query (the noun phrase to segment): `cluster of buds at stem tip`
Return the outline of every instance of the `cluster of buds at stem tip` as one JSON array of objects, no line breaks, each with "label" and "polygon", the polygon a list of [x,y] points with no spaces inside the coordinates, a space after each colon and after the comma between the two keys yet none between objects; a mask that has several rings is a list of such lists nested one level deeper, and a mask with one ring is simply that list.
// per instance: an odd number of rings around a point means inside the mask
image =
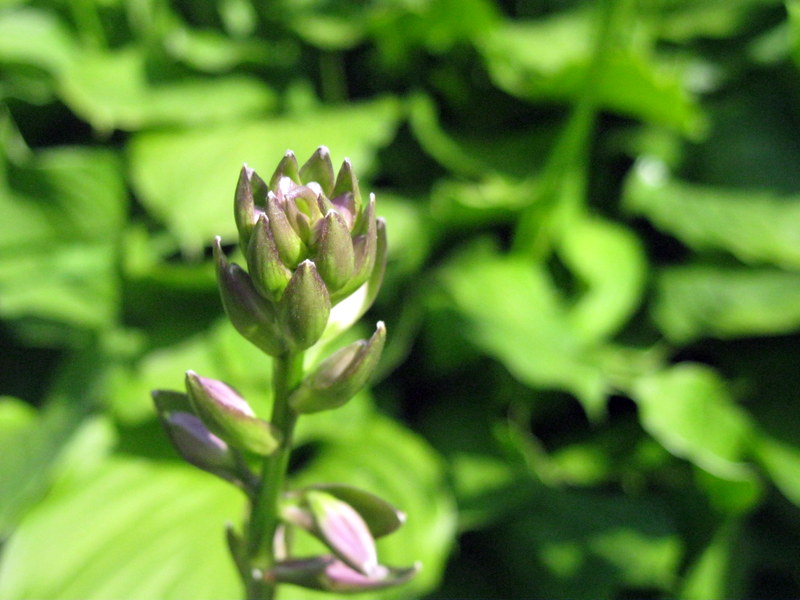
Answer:
[{"label": "cluster of buds at stem tip", "polygon": [[[268,183],[246,164],[241,170],[235,193],[234,211],[240,246],[247,262],[247,271],[228,262],[221,249],[221,240],[217,237],[214,250],[223,305],[233,325],[246,338],[266,353],[275,356],[307,349],[318,341],[331,321],[352,323],[368,309],[375,297],[383,277],[386,254],[386,233],[384,221],[376,216],[374,194],[364,200],[349,161],[345,160],[336,176],[328,150],[322,145],[301,168],[292,152],[286,153]],[[337,313],[338,305],[345,307],[341,314]]]}]

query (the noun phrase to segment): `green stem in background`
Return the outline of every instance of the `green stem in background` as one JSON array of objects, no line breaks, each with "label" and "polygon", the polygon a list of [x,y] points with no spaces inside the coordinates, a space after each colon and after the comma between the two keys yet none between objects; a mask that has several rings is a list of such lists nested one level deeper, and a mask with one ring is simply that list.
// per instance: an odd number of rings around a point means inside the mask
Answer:
[{"label": "green stem in background", "polygon": [[[278,449],[264,460],[260,486],[253,501],[247,531],[247,550],[251,567],[262,571],[271,567],[275,560],[273,542],[279,522],[278,512],[280,495],[283,490],[292,446],[293,432],[297,417],[288,404],[289,395],[302,379],[303,373],[303,353],[296,353],[273,358],[273,406],[271,423],[282,433],[281,443]],[[248,600],[271,600],[274,596],[274,585],[249,576],[246,584]]]},{"label": "green stem in background", "polygon": [[557,235],[560,223],[561,209],[569,211],[582,202],[586,195],[587,175],[586,165],[590,139],[598,110],[600,90],[609,55],[623,33],[631,28],[634,18],[632,0],[600,0],[597,4],[597,31],[581,92],[573,107],[572,112],[551,153],[541,175],[534,201],[521,215],[513,237],[513,252],[540,258],[549,254],[552,236]]}]

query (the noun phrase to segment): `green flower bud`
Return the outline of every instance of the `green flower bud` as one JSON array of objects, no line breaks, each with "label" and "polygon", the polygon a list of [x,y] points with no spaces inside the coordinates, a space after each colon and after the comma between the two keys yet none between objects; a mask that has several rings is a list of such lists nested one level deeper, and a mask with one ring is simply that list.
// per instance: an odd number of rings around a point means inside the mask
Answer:
[{"label": "green flower bud", "polygon": [[319,340],[327,324],[331,306],[328,291],[313,262],[309,260],[305,260],[297,267],[282,296],[278,307],[281,324],[287,340],[295,350],[307,349]]},{"label": "green flower bud", "polygon": [[375,332],[370,339],[357,341],[335,352],[321,363],[301,384],[291,395],[289,401],[291,407],[298,413],[311,413],[340,407],[364,387],[377,367],[385,343],[386,329],[383,323],[379,321]]},{"label": "green flower bud", "polygon": [[256,417],[249,405],[233,388],[219,381],[199,376],[191,370],[186,372],[186,387],[194,411],[208,428],[229,444],[239,449],[262,455],[269,455],[279,446],[279,433],[267,422]]},{"label": "green flower bud", "polygon": [[234,216],[239,234],[241,250],[246,251],[246,247],[259,212],[263,212],[263,206],[268,190],[266,184],[254,171],[245,164],[242,168],[237,183],[234,202]]},{"label": "green flower bud", "polygon": [[386,265],[387,244],[385,224],[383,220],[379,218],[376,223],[377,227],[377,245],[375,266],[367,282],[332,308],[328,327],[325,333],[325,339],[332,339],[350,327],[370,308],[376,298],[382,282]]},{"label": "green flower bud", "polygon": [[285,177],[296,184],[301,184],[301,180],[299,174],[299,166],[296,157],[292,151],[288,149],[272,176],[270,180],[269,188],[276,191],[280,186],[280,180]]},{"label": "green flower bud", "polygon": [[377,220],[375,216],[375,198],[373,194],[362,217],[360,224],[365,231],[354,237],[352,241],[354,256],[354,272],[348,283],[332,295],[332,301],[335,302],[350,295],[368,280],[375,268],[378,243],[378,235]]},{"label": "green flower bud", "polygon": [[348,220],[351,230],[355,222],[355,216],[359,214],[361,210],[361,194],[357,179],[353,171],[349,159],[345,159],[339,172],[332,193],[333,202],[340,210],[345,209],[350,215],[350,220],[344,213],[345,220]]},{"label": "green flower bud", "polygon": [[335,292],[340,289],[352,279],[355,269],[355,257],[353,244],[348,227],[341,215],[331,209],[321,223],[319,239],[316,244],[314,261],[320,275],[331,293]]},{"label": "green flower bud", "polygon": [[[266,211],[269,221],[270,228],[281,258],[288,268],[293,269],[303,260],[307,253],[307,247],[297,230],[305,228],[301,226],[299,212],[294,203],[288,203],[288,215],[284,204],[271,191],[267,198]],[[288,219],[292,216],[292,222]]]},{"label": "green flower bud", "polygon": [[320,146],[311,157],[301,168],[299,172],[301,182],[316,182],[321,188],[322,193],[330,197],[334,187],[334,172],[328,148],[324,146]]},{"label": "green flower bud", "polygon": [[278,301],[291,278],[292,273],[282,262],[265,214],[261,214],[253,230],[247,250],[247,259],[250,277],[258,291],[264,296],[274,302]]}]

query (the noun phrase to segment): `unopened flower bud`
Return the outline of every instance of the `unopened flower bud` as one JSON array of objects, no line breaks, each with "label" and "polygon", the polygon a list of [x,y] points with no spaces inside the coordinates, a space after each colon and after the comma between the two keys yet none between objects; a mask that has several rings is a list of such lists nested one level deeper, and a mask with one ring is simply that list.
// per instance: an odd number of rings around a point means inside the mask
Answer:
[{"label": "unopened flower bud", "polygon": [[395,586],[408,582],[421,568],[419,563],[407,568],[393,568],[380,565],[371,576],[365,575],[351,568],[342,561],[329,554],[315,557],[280,561],[264,574],[264,578],[273,583],[289,583],[310,589],[334,592],[339,594],[356,593]]},{"label": "unopened flower bud", "polygon": [[247,403],[233,388],[217,380],[201,377],[192,371],[186,371],[186,388],[194,410],[208,428],[229,444],[239,449],[262,455],[269,455],[279,446],[279,433],[267,422],[257,417]]},{"label": "unopened flower bud", "polygon": [[[296,215],[289,209],[289,215],[279,204],[279,199],[271,192],[267,196],[266,213],[269,219],[270,228],[281,258],[284,262],[287,268],[294,269],[307,253],[306,245],[295,227],[299,227]],[[295,225],[294,228],[288,217],[292,216]]]},{"label": "unopened flower bud", "polygon": [[313,262],[309,260],[305,260],[297,267],[282,296],[278,307],[280,320],[288,341],[295,350],[303,350],[308,348],[318,341],[327,324],[331,306],[328,291]]},{"label": "unopened flower bud", "polygon": [[383,322],[379,322],[375,332],[369,340],[359,340],[335,352],[321,363],[301,384],[292,394],[289,401],[292,408],[299,413],[311,413],[336,408],[343,405],[365,386],[378,364],[386,340],[386,329]]},{"label": "unopened flower bud", "polygon": [[373,538],[377,539],[394,532],[405,522],[406,517],[404,513],[385,500],[367,491],[345,484],[317,484],[298,490],[290,491],[285,494],[281,504],[281,516],[288,523],[309,530],[313,527],[313,518],[305,506],[304,497],[310,491],[322,491],[350,505],[360,516],[366,524]]},{"label": "unopened flower bud", "polygon": [[261,214],[252,232],[246,253],[250,277],[257,290],[264,296],[273,302],[278,302],[292,276],[292,272],[284,265],[280,258],[279,253],[271,232],[266,215]]},{"label": "unopened flower bud", "polygon": [[328,147],[320,146],[306,163],[302,167],[299,172],[300,180],[304,182],[315,182],[320,186],[322,191],[326,196],[330,196],[334,186],[334,172]]},{"label": "unopened flower bud", "polygon": [[318,242],[316,244],[314,260],[319,273],[331,294],[333,294],[347,284],[353,277],[355,270],[355,259],[354,246],[347,224],[339,213],[331,210],[326,215],[321,223]]},{"label": "unopened flower bud", "polygon": [[219,237],[216,237],[214,247],[214,253],[217,269],[218,282],[223,306],[231,322],[240,334],[267,354],[274,356],[283,354],[287,349],[278,325],[274,308],[270,302],[260,295],[254,286],[248,274],[235,264],[228,263],[221,249]]},{"label": "unopened flower bud", "polygon": [[305,495],[304,500],[313,519],[315,535],[341,559],[352,568],[366,575],[372,574],[378,566],[375,542],[364,520],[350,505],[323,491],[309,490]]},{"label": "unopened flower bud", "polygon": [[227,444],[208,429],[199,418],[192,414],[184,412],[175,412],[167,414],[163,421],[168,434],[175,448],[187,462],[230,481],[235,481],[237,477],[237,464],[234,456]]}]

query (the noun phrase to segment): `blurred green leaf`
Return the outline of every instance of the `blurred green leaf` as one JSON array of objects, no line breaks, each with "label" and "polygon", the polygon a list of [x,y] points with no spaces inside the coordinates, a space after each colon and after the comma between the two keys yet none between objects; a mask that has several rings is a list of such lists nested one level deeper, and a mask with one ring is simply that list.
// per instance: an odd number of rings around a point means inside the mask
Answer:
[{"label": "blurred green leaf", "polygon": [[57,75],[65,70],[71,65],[77,50],[76,44],[69,31],[53,12],[28,8],[19,8],[0,13],[0,64],[13,65],[32,65],[47,72]]},{"label": "blurred green leaf", "polygon": [[800,0],[788,0],[786,3],[786,7],[789,19],[790,28],[789,32],[792,48],[792,53],[795,63],[800,66]]},{"label": "blurred green leaf", "polygon": [[746,413],[735,404],[721,377],[712,369],[698,364],[682,363],[659,372],[641,377],[633,386],[632,395],[639,408],[639,417],[643,428],[674,455],[689,460],[718,477],[736,480],[747,479],[751,470],[742,461],[749,449],[749,440],[752,433],[752,425]]},{"label": "blurred green leaf", "polygon": [[514,376],[524,383],[537,387],[562,389],[573,393],[580,399],[590,416],[597,417],[602,410],[608,385],[600,365],[598,349],[588,344],[573,328],[563,302],[543,266],[518,257],[500,255],[484,243],[473,247],[448,263],[440,273],[443,291],[452,303],[452,307],[464,321],[464,334],[481,349],[504,364]]},{"label": "blurred green leaf", "polygon": [[643,159],[629,177],[624,196],[625,206],[636,214],[645,216],[658,228],[673,235],[692,248],[700,251],[721,249],[729,252],[746,263],[769,263],[786,268],[800,268],[800,245],[796,242],[800,236],[800,196],[781,196],[768,191],[750,191],[688,184],[669,177],[661,163]]},{"label": "blurred green leaf", "polygon": [[565,263],[586,288],[570,308],[569,315],[573,328],[586,339],[593,340],[601,339],[616,333],[637,308],[642,294],[647,266],[643,250],[637,238],[626,228],[598,218],[581,218],[571,221],[565,228],[559,243],[559,253]]},{"label": "blurred green leaf", "polygon": [[796,475],[800,470],[800,439],[789,440],[759,432],[755,437],[753,444],[753,450],[754,456],[766,471],[782,494],[796,505],[800,507],[800,481]]},{"label": "blurred green leaf", "polygon": [[533,502],[504,528],[497,550],[501,563],[513,574],[506,586],[517,584],[513,596],[538,597],[600,598],[619,597],[624,590],[669,590],[676,575],[682,552],[682,544],[664,506],[653,500],[607,494],[543,489]]},{"label": "blurred green leaf", "polygon": [[[509,93],[531,101],[553,100],[560,101],[576,101],[586,89],[586,76],[592,60],[595,20],[596,14],[584,7],[571,11],[565,11],[530,21],[511,21],[489,32],[482,41],[479,47],[494,83]],[[610,48],[594,85],[600,107],[688,133],[696,133],[703,123],[699,109],[684,87],[676,68],[661,64],[640,44],[636,46]]]},{"label": "blurred green leaf", "polygon": [[59,405],[48,408],[41,414],[32,410],[22,418],[18,415],[16,424],[11,428],[8,419],[13,418],[12,411],[19,413],[19,407],[3,402],[2,406],[3,426],[2,439],[3,459],[0,463],[0,538],[6,537],[24,516],[44,494],[52,478],[54,468],[65,447],[78,428],[83,417],[83,411],[78,408]]},{"label": "blurred green leaf", "polygon": [[242,499],[237,492],[188,467],[148,462],[140,459],[114,457],[107,460],[90,474],[62,481],[54,487],[47,499],[32,510],[6,546],[0,572],[0,594],[5,598],[99,599],[118,598],[231,598],[240,593],[238,580],[225,546],[221,525],[225,518],[236,520]]},{"label": "blurred green leaf", "polygon": [[267,114],[275,105],[275,94],[257,79],[240,75],[202,79],[197,77],[171,80],[165,83],[148,82],[146,71],[146,57],[138,47],[128,47],[111,53],[83,52],[63,77],[61,92],[65,102],[96,129],[103,131],[115,129],[136,130],[159,125],[202,125]]},{"label": "blurred green leaf", "polygon": [[388,143],[398,124],[401,108],[394,98],[388,97],[364,103],[320,110],[310,114],[220,125],[199,129],[142,133],[132,139],[129,156],[133,181],[142,202],[154,216],[164,221],[186,247],[197,248],[209,244],[215,234],[231,240],[235,232],[232,216],[232,199],[237,175],[244,161],[268,178],[287,149],[292,149],[302,162],[321,144],[327,145],[337,162],[349,157],[362,180],[369,172],[377,149]]},{"label": "blurred green leaf", "polygon": [[689,600],[706,600],[716,598],[724,598],[739,597],[741,593],[741,576],[736,577],[736,571],[741,561],[737,559],[741,542],[740,524],[735,520],[728,520],[714,534],[713,538],[700,555],[689,567],[687,575],[682,585],[680,597]]},{"label": "blurred green leaf", "polygon": [[120,163],[112,152],[74,146],[37,152],[20,166],[8,165],[7,193],[0,194],[0,220],[7,225],[0,232],[0,313],[12,318],[33,317],[62,322],[78,327],[97,328],[110,322],[116,317],[118,296],[115,247],[127,210]]},{"label": "blurred green leaf", "polygon": [[795,331],[800,327],[800,273],[765,269],[726,268],[707,265],[666,268],[657,277],[657,294],[652,313],[661,330],[674,342],[683,343],[701,337],[709,336],[726,339],[750,335],[772,335]]}]

